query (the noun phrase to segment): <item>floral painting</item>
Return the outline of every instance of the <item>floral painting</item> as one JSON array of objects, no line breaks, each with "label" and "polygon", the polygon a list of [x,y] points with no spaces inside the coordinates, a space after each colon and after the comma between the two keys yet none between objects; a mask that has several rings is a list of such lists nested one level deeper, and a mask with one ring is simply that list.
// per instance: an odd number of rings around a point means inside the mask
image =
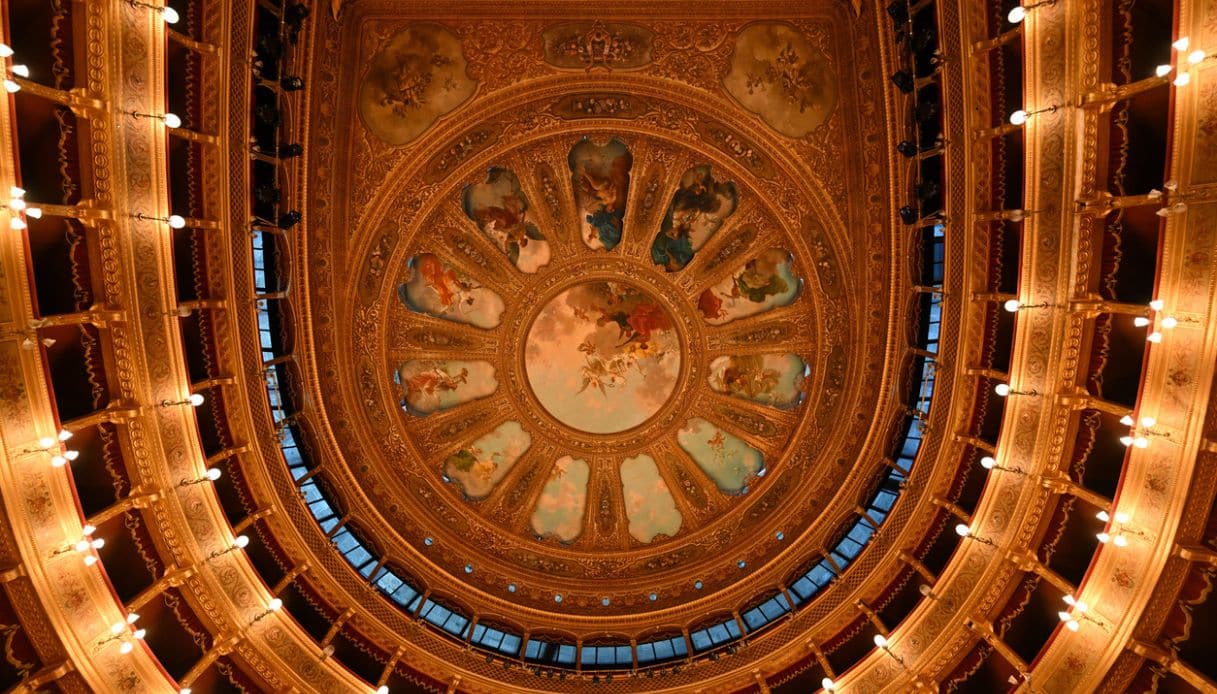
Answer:
[{"label": "floral painting", "polygon": [[657,412],[674,391],[682,360],[679,339],[668,311],[648,292],[627,284],[608,281],[591,281],[571,287],[556,296],[542,308],[529,330],[525,356],[527,379],[538,400],[551,415],[566,425],[589,433],[615,433],[637,426]]},{"label": "floral painting", "polygon": [[399,366],[394,379],[403,389],[402,407],[412,415],[426,415],[490,395],[498,388],[494,366],[484,361],[424,360],[410,360]]},{"label": "floral painting", "polygon": [[691,261],[694,255],[735,211],[738,200],[734,182],[716,180],[710,165],[699,165],[686,170],[663,218],[660,230],[651,247],[652,261],[669,272],[681,270]]},{"label": "floral painting", "polygon": [[551,255],[550,246],[528,215],[529,204],[520,186],[517,176],[508,169],[491,168],[485,182],[467,186],[463,196],[463,206],[466,214],[481,230],[511,261],[522,273],[534,273],[549,263]]},{"label": "floral painting", "polygon": [[811,44],[806,36],[790,25],[773,22],[752,24],[740,32],[736,40],[728,72],[723,81],[724,88],[742,106],[758,116],[777,132],[790,137],[803,137],[822,125],[831,114],[837,101],[836,77],[823,52]]},{"label": "floral painting", "polygon": [[531,445],[531,436],[515,421],[506,421],[447,458],[444,464],[444,471],[446,479],[460,486],[465,496],[471,499],[481,499],[489,494]]},{"label": "floral painting", "polygon": [[698,308],[707,322],[713,325],[721,325],[792,303],[797,298],[802,286],[802,279],[793,275],[791,254],[784,249],[770,248],[748,261],[729,277],[702,292],[698,300]]},{"label": "floral painting", "polygon": [[568,163],[572,173],[572,186],[580,219],[581,236],[586,246],[594,250],[612,250],[621,240],[632,161],[632,156],[626,146],[615,138],[604,145],[597,145],[585,137],[570,150]]},{"label": "floral painting", "polygon": [[587,461],[564,456],[557,460],[537,502],[531,520],[532,529],[539,536],[551,536],[566,544],[578,538],[582,528],[590,471]]},{"label": "floral painting", "polygon": [[667,485],[661,476],[655,462],[650,456],[643,454],[623,461],[620,467],[623,494],[630,535],[640,542],[649,543],[659,536],[673,537],[682,526],[682,517]]},{"label": "floral painting", "polygon": [[789,408],[798,405],[803,399],[803,388],[808,367],[802,358],[794,354],[771,355],[723,356],[711,361],[708,381],[710,388],[717,392],[779,408]]},{"label": "floral painting", "polygon": [[735,436],[704,419],[691,417],[677,433],[678,444],[715,483],[724,492],[734,494],[746,493],[751,480],[765,473],[762,453]]},{"label": "floral painting", "polygon": [[420,22],[392,36],[372,58],[360,86],[358,105],[361,118],[371,132],[389,145],[403,145],[417,138],[442,116],[454,110],[470,98],[476,89],[478,83],[469,77],[459,39],[452,32],[436,24]]},{"label": "floral painting", "polygon": [[487,329],[499,326],[505,303],[498,294],[446,263],[434,254],[424,253],[412,257],[407,264],[408,277],[398,288],[399,297],[406,307],[413,311],[456,322]]}]

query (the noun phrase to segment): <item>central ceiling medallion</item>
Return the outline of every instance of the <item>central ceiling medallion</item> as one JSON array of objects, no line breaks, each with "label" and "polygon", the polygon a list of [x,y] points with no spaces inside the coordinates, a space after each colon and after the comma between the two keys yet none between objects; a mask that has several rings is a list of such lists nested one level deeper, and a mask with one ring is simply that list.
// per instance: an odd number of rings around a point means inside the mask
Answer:
[{"label": "central ceiling medallion", "polygon": [[543,307],[528,330],[524,358],[527,380],[539,402],[558,421],[577,430],[594,434],[617,433],[638,426],[658,412],[672,395],[676,387],[683,357],[680,343],[670,312],[648,291],[622,282],[597,280],[579,284],[562,291]]}]

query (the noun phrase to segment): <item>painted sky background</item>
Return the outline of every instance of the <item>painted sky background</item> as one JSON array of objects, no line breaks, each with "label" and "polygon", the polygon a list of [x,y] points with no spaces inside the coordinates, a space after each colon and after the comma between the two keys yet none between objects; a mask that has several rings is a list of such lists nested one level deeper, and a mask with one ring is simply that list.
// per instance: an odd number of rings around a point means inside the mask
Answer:
[{"label": "painted sky background", "polygon": [[614,433],[639,425],[654,414],[668,399],[675,388],[681,361],[679,341],[673,330],[656,331],[651,338],[667,351],[659,358],[648,357],[640,360],[637,368],[630,368],[625,375],[625,382],[603,393],[594,387],[581,391],[586,356],[578,346],[590,337],[598,353],[606,357],[618,352],[622,338],[619,327],[613,323],[597,326],[594,317],[584,318],[576,315],[572,303],[579,306],[581,289],[589,285],[579,285],[555,297],[539,314],[530,331],[525,351],[526,372],[533,391],[548,412],[566,425],[591,433]]},{"label": "painted sky background", "polygon": [[555,466],[536,504],[531,521],[533,529],[538,535],[552,535],[563,542],[570,542],[577,538],[582,529],[590,470],[588,464],[583,460],[564,455],[556,461]]},{"label": "painted sky background", "polygon": [[675,505],[669,489],[660,475],[657,465],[650,456],[644,454],[623,460],[620,470],[630,535],[641,542],[649,543],[658,535],[674,536],[681,527],[682,517]]},{"label": "painted sky background", "polygon": [[450,456],[445,465],[445,474],[461,487],[466,496],[475,499],[485,497],[504,476],[531,445],[531,436],[523,430],[519,422],[509,420],[500,424],[492,431],[480,437],[461,450],[471,452],[476,461],[470,470],[458,470],[453,461],[455,456]]}]

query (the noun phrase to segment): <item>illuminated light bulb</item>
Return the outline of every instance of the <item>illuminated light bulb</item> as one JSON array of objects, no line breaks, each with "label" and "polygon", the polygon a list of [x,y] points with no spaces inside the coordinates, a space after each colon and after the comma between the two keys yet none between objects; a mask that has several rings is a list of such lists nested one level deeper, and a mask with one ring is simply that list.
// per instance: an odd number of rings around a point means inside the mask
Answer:
[{"label": "illuminated light bulb", "polygon": [[177,11],[171,7],[166,6],[161,11],[163,20],[168,24],[175,24],[181,19]]},{"label": "illuminated light bulb", "polygon": [[874,634],[873,641],[876,646],[882,649],[887,647],[888,641],[886,637],[882,634]]},{"label": "illuminated light bulb", "polygon": [[1172,66],[1168,64],[1157,65],[1155,72],[1156,76],[1160,77],[1164,77],[1169,74],[1172,70]]},{"label": "illuminated light bulb", "polygon": [[179,690],[179,694],[192,694],[192,689],[189,687],[184,687]]},{"label": "illuminated light bulb", "polygon": [[91,546],[91,542],[87,539],[82,539],[73,545],[73,549],[78,552],[86,552]]},{"label": "illuminated light bulb", "polygon": [[1122,425],[1133,427],[1134,421],[1131,415],[1125,415],[1119,420]]},{"label": "illuminated light bulb", "polygon": [[39,219],[43,216],[43,212],[41,208],[35,207],[28,207],[25,212],[27,217]]},{"label": "illuminated light bulb", "polygon": [[1172,316],[1168,316],[1163,318],[1161,322],[1161,327],[1164,329],[1174,329],[1178,324],[1178,320]]},{"label": "illuminated light bulb", "polygon": [[1188,54],[1187,59],[1188,63],[1194,65],[1203,61],[1206,56],[1205,51],[1197,49]]},{"label": "illuminated light bulb", "polygon": [[175,114],[171,113],[167,113],[162,116],[163,121],[167,128],[174,129],[181,127],[182,123],[181,119]]},{"label": "illuminated light bulb", "polygon": [[72,461],[76,460],[79,456],[79,452],[74,450],[68,450],[63,453],[63,457],[68,461]]},{"label": "illuminated light bulb", "polygon": [[215,481],[219,479],[222,475],[222,471],[218,468],[210,468],[206,471],[205,476],[209,481]]},{"label": "illuminated light bulb", "polygon": [[[1110,517],[1109,513],[1105,510],[1101,510],[1096,514],[1096,518],[1100,520],[1105,523],[1110,521]],[[1072,596],[1065,596],[1065,602],[1069,603],[1072,599]]]},{"label": "illuminated light bulb", "polygon": [[1190,73],[1186,72],[1180,72],[1173,81],[1172,84],[1177,87],[1182,87],[1188,85],[1190,82],[1191,77]]},{"label": "illuminated light bulb", "polygon": [[8,45],[0,42],[0,58],[6,58],[11,57],[14,53],[13,49]]},{"label": "illuminated light bulb", "polygon": [[1010,385],[1004,383],[1000,383],[995,386],[995,390],[996,394],[1002,397],[1005,397],[1009,395],[1011,391]]},{"label": "illuminated light bulb", "polygon": [[1071,620],[1073,616],[1069,612],[1065,611],[1059,611],[1058,614],[1060,621],[1065,622]]},{"label": "illuminated light bulb", "polygon": [[278,598],[273,598],[268,604],[268,608],[272,611],[277,611],[282,608],[283,601]]},{"label": "illuminated light bulb", "polygon": [[133,624],[140,619],[140,615],[137,613],[130,613],[125,621],[129,624]]},{"label": "illuminated light bulb", "polygon": [[132,643],[125,640],[120,646],[120,653],[124,654],[128,654],[132,651],[134,647]]},{"label": "illuminated light bulb", "polygon": [[178,215],[170,215],[167,219],[169,226],[174,229],[180,229],[184,227],[186,223],[184,218]]},{"label": "illuminated light bulb", "polygon": [[10,186],[10,196],[14,198],[19,198],[25,196],[27,191],[21,187],[13,185],[14,186]]},{"label": "illuminated light bulb", "polygon": [[376,694],[389,694],[389,689],[387,685],[382,685],[376,690]]},{"label": "illuminated light bulb", "polygon": [[1122,436],[1119,440],[1121,444],[1127,447],[1131,446],[1134,442],[1133,436]]},{"label": "illuminated light bulb", "polygon": [[1157,344],[1162,342],[1162,336],[1160,332],[1154,331],[1147,336],[1147,341]]},{"label": "illuminated light bulb", "polygon": [[1080,625],[1078,621],[1072,619],[1065,622],[1065,626],[1071,631],[1075,632],[1079,631]]},{"label": "illuminated light bulb", "polygon": [[23,78],[30,78],[30,71],[27,65],[21,64],[16,64],[12,66],[11,71],[14,74],[19,76]]},{"label": "illuminated light bulb", "polygon": [[1190,41],[1189,37],[1185,36],[1178,39],[1171,44],[1174,49],[1181,52],[1187,51],[1190,46]]},{"label": "illuminated light bulb", "polygon": [[1153,427],[1156,423],[1156,419],[1150,416],[1143,416],[1140,420],[1141,426],[1148,428]]},{"label": "illuminated light bulb", "polygon": [[1128,523],[1131,519],[1130,515],[1125,512],[1118,512],[1115,514],[1115,518],[1118,523],[1124,524]]},{"label": "illuminated light bulb", "polygon": [[118,635],[126,626],[126,622],[116,622],[111,626],[110,630],[111,634]]},{"label": "illuminated light bulb", "polygon": [[84,557],[84,564],[87,566],[92,566],[98,562],[98,558],[93,555],[88,555]]},{"label": "illuminated light bulb", "polygon": [[11,217],[9,225],[10,229],[17,230],[22,230],[27,228],[26,222],[19,217]]},{"label": "illuminated light bulb", "polygon": [[143,640],[146,634],[146,630],[141,628],[142,629],[135,630],[132,635],[136,639]]},{"label": "illuminated light bulb", "polygon": [[1139,316],[1134,318],[1134,325],[1137,327],[1145,327],[1149,325],[1151,321],[1148,317],[1143,316]]},{"label": "illuminated light bulb", "polygon": [[198,393],[194,393],[189,396],[188,400],[189,404],[193,407],[198,407],[202,405],[205,400],[203,395]]},{"label": "illuminated light bulb", "polygon": [[1019,24],[1025,19],[1027,12],[1025,8],[1020,5],[1011,9],[1007,15],[1008,22],[1012,24]]},{"label": "illuminated light bulb", "polygon": [[25,201],[21,198],[14,198],[10,201],[9,206],[13,211],[20,211],[25,209],[27,205]]},{"label": "illuminated light bulb", "polygon": [[1022,304],[1016,299],[1011,299],[1006,301],[1003,305],[1005,310],[1012,313],[1018,311]]},{"label": "illuminated light bulb", "polygon": [[4,89],[9,93],[15,93],[21,90],[21,86],[17,83],[10,79],[3,79],[3,85]]},{"label": "illuminated light bulb", "polygon": [[240,535],[235,538],[234,542],[234,546],[238,548],[244,548],[248,545],[250,541],[248,536],[244,535]]},{"label": "illuminated light bulb", "polygon": [[91,546],[94,549],[100,549],[105,545],[105,540],[101,538],[92,539]]},{"label": "illuminated light bulb", "polygon": [[984,469],[993,469],[996,465],[996,461],[994,457],[989,456],[985,456],[980,459],[980,463]]},{"label": "illuminated light bulb", "polygon": [[828,692],[836,692],[836,684],[831,678],[825,677],[821,681],[821,685],[824,690]]},{"label": "illuminated light bulb", "polygon": [[1107,532],[1102,532],[1095,535],[1101,544],[1106,544],[1110,541],[1111,537]]},{"label": "illuminated light bulb", "polygon": [[1024,110],[1019,109],[1011,113],[1009,117],[1009,122],[1014,125],[1022,125],[1028,120],[1028,113]]},{"label": "illuminated light bulb", "polygon": [[96,531],[96,527],[90,524],[87,524],[82,527],[82,534],[86,536],[92,535]]},{"label": "illuminated light bulb", "polygon": [[62,467],[68,462],[67,458],[62,455],[56,455],[52,456],[51,461],[52,466],[57,468]]},{"label": "illuminated light bulb", "polygon": [[1141,449],[1147,448],[1149,444],[1149,439],[1143,436],[1135,436],[1133,442],[1134,446]]},{"label": "illuminated light bulb", "polygon": [[65,429],[59,431],[57,435],[57,439],[62,442],[62,441],[66,441],[71,438],[74,434],[70,431]]},{"label": "illuminated light bulb", "polygon": [[45,449],[49,448],[55,444],[55,439],[51,437],[44,437],[39,439],[38,444],[40,448]]},{"label": "illuminated light bulb", "polygon": [[1150,301],[1149,306],[1153,311],[1159,311],[1163,310],[1164,306],[1164,300],[1158,299]]},{"label": "illuminated light bulb", "polygon": [[967,537],[971,534],[970,527],[966,524],[960,523],[955,526],[955,533],[961,537]]},{"label": "illuminated light bulb", "polygon": [[1121,535],[1116,535],[1113,539],[1113,544],[1118,547],[1123,547],[1127,546],[1128,542],[1124,535],[1120,534]]}]

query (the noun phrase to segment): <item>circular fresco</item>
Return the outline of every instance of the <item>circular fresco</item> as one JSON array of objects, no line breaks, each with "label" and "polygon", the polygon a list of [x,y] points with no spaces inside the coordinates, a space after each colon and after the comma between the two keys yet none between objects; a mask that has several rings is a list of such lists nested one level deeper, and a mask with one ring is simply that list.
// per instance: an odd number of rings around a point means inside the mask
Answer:
[{"label": "circular fresco", "polygon": [[541,405],[560,422],[579,431],[595,434],[617,433],[635,427],[653,416],[670,398],[676,386],[682,362],[681,347],[670,313],[648,291],[620,282],[594,281],[580,284],[563,291],[544,306],[528,330],[524,358],[527,381]]}]

